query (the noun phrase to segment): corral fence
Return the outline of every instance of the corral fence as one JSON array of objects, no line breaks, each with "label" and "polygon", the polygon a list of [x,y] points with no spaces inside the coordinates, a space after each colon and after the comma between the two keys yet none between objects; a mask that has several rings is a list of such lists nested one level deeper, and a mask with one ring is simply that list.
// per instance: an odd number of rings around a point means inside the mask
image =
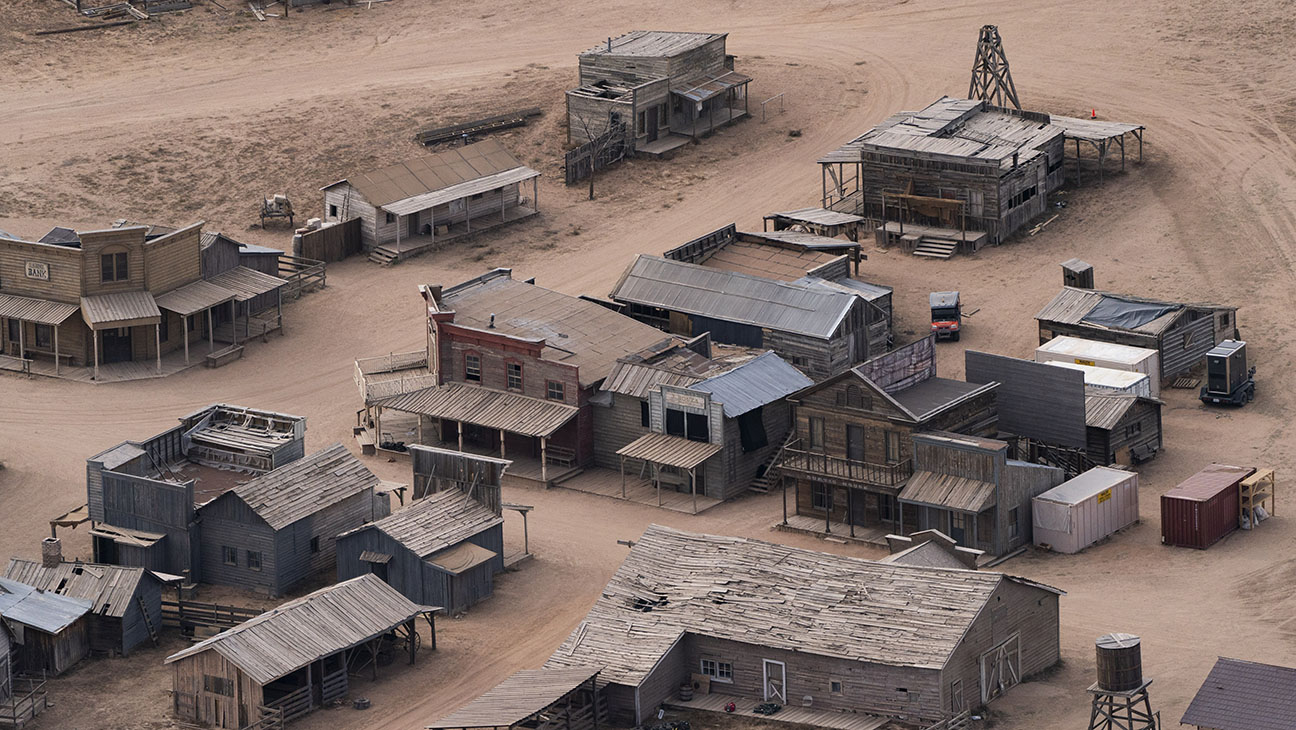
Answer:
[{"label": "corral fence", "polygon": [[630,151],[627,136],[627,128],[625,123],[617,123],[610,126],[606,131],[582,145],[567,152],[565,158],[565,181],[567,185],[572,185],[591,176],[596,171],[604,169],[622,160]]},{"label": "corral fence", "polygon": [[255,609],[185,600],[169,600],[163,599],[162,604],[163,626],[179,628],[187,632],[191,631],[195,628],[205,628],[228,629],[257,616],[263,612]]},{"label": "corral fence", "polygon": [[326,265],[324,261],[281,253],[278,264],[279,276],[287,282],[283,288],[283,294],[296,299],[306,292],[326,287]]},{"label": "corral fence", "polygon": [[358,217],[338,224],[302,233],[294,238],[293,251],[294,256],[325,262],[339,261],[361,251],[361,221]]},{"label": "corral fence", "polygon": [[780,114],[785,111],[785,91],[780,93],[761,102],[761,122],[764,123],[767,118],[767,110],[772,107],[777,107],[772,110]]}]

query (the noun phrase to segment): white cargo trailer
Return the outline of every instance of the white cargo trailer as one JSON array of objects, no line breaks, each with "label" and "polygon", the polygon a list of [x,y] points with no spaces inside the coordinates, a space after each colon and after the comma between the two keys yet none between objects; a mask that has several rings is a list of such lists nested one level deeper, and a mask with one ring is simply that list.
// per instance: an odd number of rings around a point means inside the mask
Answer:
[{"label": "white cargo trailer", "polygon": [[1052,361],[1045,364],[1081,371],[1084,375],[1084,381],[1086,386],[1118,394],[1131,395],[1152,398],[1151,382],[1147,375],[1140,372],[1093,366],[1061,361]]},{"label": "white cargo trailer", "polygon": [[1035,354],[1035,362],[1053,362],[1057,361],[1143,373],[1150,379],[1151,397],[1158,398],[1161,390],[1159,356],[1156,350],[1066,336],[1059,336],[1038,347]]},{"label": "white cargo trailer", "polygon": [[1138,480],[1135,472],[1106,467],[1096,467],[1032,499],[1032,537],[1034,544],[1062,553],[1075,553],[1139,520]]}]

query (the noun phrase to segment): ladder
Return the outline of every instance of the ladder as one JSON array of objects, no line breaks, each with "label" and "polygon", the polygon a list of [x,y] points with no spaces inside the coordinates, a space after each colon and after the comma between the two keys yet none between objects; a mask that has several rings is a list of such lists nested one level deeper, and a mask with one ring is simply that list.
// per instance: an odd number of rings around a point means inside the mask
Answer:
[{"label": "ladder", "polygon": [[146,605],[142,596],[137,595],[136,599],[141,611],[142,617],[151,639],[155,647],[159,644],[159,637],[151,619]]}]

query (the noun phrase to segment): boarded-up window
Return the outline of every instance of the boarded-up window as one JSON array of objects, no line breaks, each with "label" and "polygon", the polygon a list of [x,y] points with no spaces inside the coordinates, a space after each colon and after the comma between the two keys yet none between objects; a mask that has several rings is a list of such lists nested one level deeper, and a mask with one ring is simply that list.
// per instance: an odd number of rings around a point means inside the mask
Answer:
[{"label": "boarded-up window", "polygon": [[763,421],[763,407],[758,407],[739,416],[738,421],[742,451],[749,452],[762,448],[769,444]]},{"label": "boarded-up window", "polygon": [[203,688],[205,692],[232,697],[234,694],[234,688],[233,681],[227,678],[203,674]]}]

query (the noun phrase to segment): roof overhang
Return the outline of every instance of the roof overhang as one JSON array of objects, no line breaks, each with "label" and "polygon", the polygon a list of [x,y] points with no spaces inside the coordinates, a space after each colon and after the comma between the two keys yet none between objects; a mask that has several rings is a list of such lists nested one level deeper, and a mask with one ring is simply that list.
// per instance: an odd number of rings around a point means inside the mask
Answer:
[{"label": "roof overhang", "polygon": [[407,215],[463,198],[524,181],[539,176],[539,172],[525,166],[519,167],[456,184],[442,189],[421,194],[379,206],[382,210],[397,215]]},{"label": "roof overhang", "polygon": [[81,313],[86,324],[94,330],[112,329],[144,325],[155,325],[161,322],[161,313],[151,293],[144,291],[127,291],[81,297]]},{"label": "roof overhang", "polygon": [[198,280],[156,297],[155,302],[159,308],[184,316],[188,316],[232,301],[237,297],[237,293],[206,280]]},{"label": "roof overhang", "polygon": [[414,391],[376,402],[383,408],[450,420],[533,437],[548,437],[572,420],[580,410],[575,406],[526,396],[516,393],[457,383],[449,383],[441,386]]},{"label": "roof overhang", "polygon": [[72,304],[6,294],[0,294],[0,318],[13,319],[48,325],[59,325],[78,312],[80,307]]},{"label": "roof overhang", "polygon": [[695,441],[662,433],[648,433],[615,452],[621,456],[687,470],[693,469],[721,451],[722,445]]}]

